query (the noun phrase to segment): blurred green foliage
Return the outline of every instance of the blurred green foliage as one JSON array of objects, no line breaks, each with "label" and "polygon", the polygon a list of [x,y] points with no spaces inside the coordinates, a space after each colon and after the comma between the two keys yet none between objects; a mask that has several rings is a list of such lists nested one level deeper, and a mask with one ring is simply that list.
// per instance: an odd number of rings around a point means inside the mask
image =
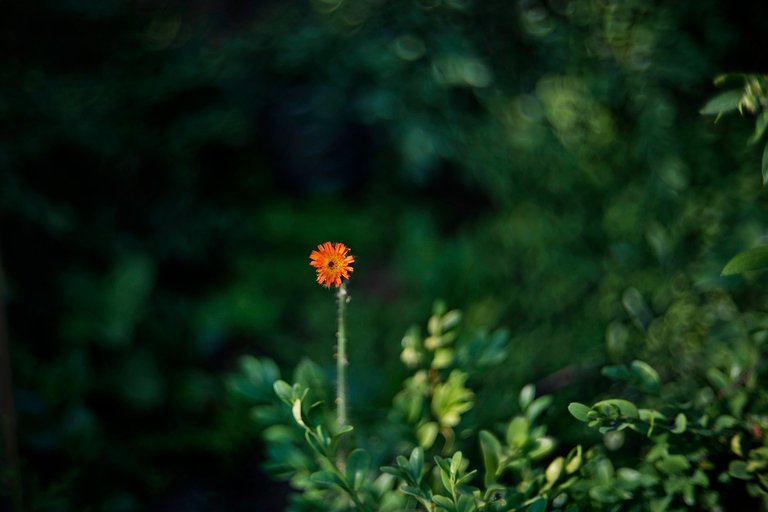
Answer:
[{"label": "blurred green foliage", "polygon": [[[169,4],[71,1],[8,4],[0,21],[0,230],[26,504],[32,510],[240,510],[262,499],[262,509],[273,507],[253,485],[261,445],[240,401],[226,397],[223,379],[243,353],[272,357],[284,369],[309,356],[319,365],[306,373],[331,374],[334,312],[331,297],[314,284],[306,256],[325,239],[347,243],[358,261],[350,288],[351,409],[359,422],[379,418],[407,375],[398,362],[400,333],[426,313],[437,296],[462,307],[465,327],[488,347],[440,355],[438,367],[493,363],[475,397],[477,424],[508,420],[518,403],[517,390],[530,381],[562,403],[586,400],[606,385],[595,370],[608,361],[630,369],[634,359],[648,362],[664,382],[675,384],[679,371],[714,368],[707,333],[742,329],[734,319],[765,307],[765,274],[726,278],[718,274],[732,255],[760,244],[766,220],[758,150],[747,144],[749,124],[729,115],[713,123],[698,112],[716,92],[711,77],[727,70],[768,68],[768,61],[750,59],[768,20],[762,1],[734,7],[715,1],[684,3],[591,1],[333,0]],[[463,416],[469,394],[453,402],[453,390],[478,388],[455,377],[445,381],[447,399],[417,412],[423,441]],[[567,443],[581,435],[565,413],[550,419]],[[416,344],[404,358],[420,362]]]}]

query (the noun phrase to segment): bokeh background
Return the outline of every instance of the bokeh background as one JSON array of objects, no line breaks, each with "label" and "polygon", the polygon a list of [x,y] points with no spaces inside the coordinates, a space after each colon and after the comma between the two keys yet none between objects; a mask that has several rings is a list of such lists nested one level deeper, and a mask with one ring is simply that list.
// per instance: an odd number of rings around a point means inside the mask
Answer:
[{"label": "bokeh background", "polygon": [[[726,297],[740,307],[765,308],[765,277],[721,278],[718,272],[731,256],[760,242],[768,219],[760,174],[761,147],[748,144],[753,121],[733,114],[716,122],[698,111],[718,90],[711,81],[719,72],[768,70],[768,6],[765,2],[560,0],[195,0],[187,2],[55,0],[32,2],[4,2],[0,26],[0,241],[19,456],[26,509],[44,511],[149,511],[283,510],[286,488],[267,479],[260,469],[262,447],[245,408],[227,396],[225,382],[243,353],[272,358],[284,369],[309,356],[332,376],[335,311],[332,293],[316,285],[307,255],[326,239],[347,243],[357,260],[350,286],[351,407],[358,418],[372,418],[390,402],[401,381],[400,338],[411,324],[423,322],[436,299],[463,310],[470,329],[508,328],[512,348],[502,371],[489,376],[502,392],[493,409],[529,381],[566,396],[593,391],[601,382],[583,376],[644,339],[651,319],[667,311],[666,329],[684,329],[700,297]],[[684,295],[693,305],[668,313],[669,304]],[[681,355],[673,345],[664,354],[668,365]]]}]

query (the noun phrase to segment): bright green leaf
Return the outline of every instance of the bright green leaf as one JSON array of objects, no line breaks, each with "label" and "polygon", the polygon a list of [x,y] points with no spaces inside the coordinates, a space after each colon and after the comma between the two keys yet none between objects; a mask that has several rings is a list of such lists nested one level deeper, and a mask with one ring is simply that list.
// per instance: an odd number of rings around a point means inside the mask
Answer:
[{"label": "bright green leaf", "polygon": [[517,416],[509,424],[506,434],[506,440],[508,445],[515,448],[520,448],[524,446],[528,439],[529,424],[526,418],[521,416]]},{"label": "bright green leaf", "polygon": [[581,403],[573,402],[568,405],[568,410],[573,417],[578,420],[584,422],[588,421],[587,413],[589,412],[591,408]]},{"label": "bright green leaf", "polygon": [[676,434],[680,434],[686,431],[687,423],[687,419],[684,413],[679,413],[676,417],[674,427],[671,431]]},{"label": "bright green leaf", "polygon": [[532,384],[528,384],[522,388],[519,394],[519,404],[522,410],[525,411],[531,403],[535,397],[535,386]]},{"label": "bright green leaf", "polygon": [[[768,246],[761,246],[740,253],[735,256],[726,264],[721,273],[722,276],[732,275],[748,271],[761,269],[768,267]],[[764,166],[764,177],[766,171]]]}]

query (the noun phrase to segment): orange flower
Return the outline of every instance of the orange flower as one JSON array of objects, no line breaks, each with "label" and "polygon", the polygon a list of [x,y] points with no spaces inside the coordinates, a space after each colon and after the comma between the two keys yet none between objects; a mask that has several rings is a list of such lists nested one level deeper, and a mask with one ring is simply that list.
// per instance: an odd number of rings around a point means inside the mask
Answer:
[{"label": "orange flower", "polygon": [[342,243],[334,243],[326,242],[318,246],[318,250],[313,250],[309,256],[311,260],[310,265],[316,268],[318,283],[325,286],[326,288],[333,284],[337,287],[341,287],[341,278],[349,279],[349,273],[353,271],[351,264],[355,261],[354,257],[346,253],[350,250]]}]

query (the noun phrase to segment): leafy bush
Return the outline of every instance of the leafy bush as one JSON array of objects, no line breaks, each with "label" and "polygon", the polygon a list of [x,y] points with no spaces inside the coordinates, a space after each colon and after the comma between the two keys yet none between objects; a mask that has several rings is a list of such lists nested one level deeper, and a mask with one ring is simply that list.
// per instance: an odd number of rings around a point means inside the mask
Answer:
[{"label": "leafy bush", "polygon": [[[615,383],[609,396],[589,405],[573,401],[567,408],[573,417],[599,432],[602,442],[584,430],[575,446],[562,446],[544,420],[552,407],[552,396],[537,396],[533,384],[520,389],[515,410],[495,411],[506,421],[484,423],[474,414],[476,395],[487,381],[482,376],[505,362],[509,348],[502,330],[489,336],[460,329],[460,312],[437,305],[423,337],[413,328],[403,337],[401,359],[410,370],[389,410],[368,421],[339,429],[335,424],[328,379],[315,364],[306,359],[295,370],[292,384],[279,379],[277,367],[269,359],[243,358],[240,372],[229,380],[230,391],[252,404],[251,415],[261,429],[270,459],[267,465],[274,474],[290,481],[295,491],[290,510],[423,510],[443,512],[577,510],[720,510],[736,506],[768,507],[768,393],[764,388],[766,365],[763,357],[768,336],[768,314],[738,314],[723,297],[714,297],[688,310],[692,323],[686,332],[664,333],[665,316],[653,320],[647,333],[660,338],[642,354],[650,360],[659,359],[663,377],[649,363],[639,360],[603,367],[603,375]],[[664,360],[675,338],[692,339],[698,344],[695,369],[683,360]],[[565,414],[562,406],[554,414]]]}]

